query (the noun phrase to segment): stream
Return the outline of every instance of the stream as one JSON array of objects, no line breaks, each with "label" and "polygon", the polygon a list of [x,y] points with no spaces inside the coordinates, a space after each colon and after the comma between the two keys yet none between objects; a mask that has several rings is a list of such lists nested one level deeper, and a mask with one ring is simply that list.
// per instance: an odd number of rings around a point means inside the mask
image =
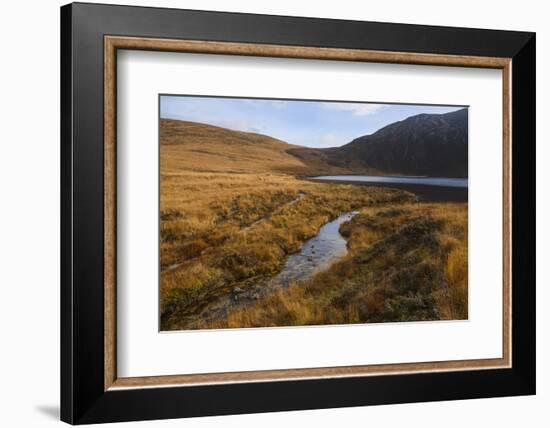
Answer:
[{"label": "stream", "polygon": [[272,293],[280,289],[287,288],[292,282],[305,281],[317,273],[328,268],[334,263],[347,254],[347,242],[338,230],[343,223],[351,220],[358,212],[354,211],[342,214],[334,220],[327,223],[321,227],[317,235],[304,243],[300,251],[289,256],[281,272],[269,279],[261,280],[255,285],[242,289],[238,287],[233,288],[232,292],[218,299],[202,316],[211,319],[226,315],[235,309],[245,307],[253,303],[261,297]]},{"label": "stream", "polygon": [[314,237],[305,242],[300,251],[289,256],[282,271],[270,281],[275,287],[280,286],[287,286],[294,281],[302,281],[309,278],[318,272],[327,269],[333,263],[342,257],[347,254],[347,241],[343,238],[339,232],[340,226],[344,223],[351,220],[358,212],[349,212],[341,215],[336,219],[322,226],[318,234]]}]

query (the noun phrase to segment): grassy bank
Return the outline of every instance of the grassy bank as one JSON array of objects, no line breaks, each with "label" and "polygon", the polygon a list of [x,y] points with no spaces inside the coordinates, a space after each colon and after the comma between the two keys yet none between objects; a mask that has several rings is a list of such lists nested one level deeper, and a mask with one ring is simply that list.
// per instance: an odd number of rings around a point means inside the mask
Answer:
[{"label": "grassy bank", "polygon": [[294,284],[287,290],[265,297],[254,305],[234,312],[225,319],[210,323],[209,328],[361,323],[457,319],[467,319],[467,204],[399,204],[401,205],[365,208],[351,221],[341,226],[341,232],[348,240],[349,254],[329,269],[320,273],[307,282]]},{"label": "grassy bank", "polygon": [[[467,318],[467,204],[418,204],[411,193],[386,188],[304,181],[295,177],[304,175],[350,173],[345,169],[328,164],[325,158],[303,159],[290,154],[296,147],[266,136],[180,121],[162,120],[160,158],[160,301],[162,330],[210,328],[301,325],[447,319]],[[321,226],[343,213],[357,210],[361,212],[340,229],[348,244],[349,252],[344,258],[306,282],[293,284],[287,289],[261,295],[244,305],[232,303],[235,290],[253,291],[281,271],[288,256],[300,250],[304,242],[317,234]]]},{"label": "grassy bank", "polygon": [[401,203],[412,200],[412,195],[402,191],[347,185],[322,184],[305,182],[286,175],[267,174],[230,174],[189,172],[163,178],[162,189],[169,195],[178,195],[177,199],[166,196],[161,199],[161,319],[163,329],[178,329],[202,325],[201,314],[218,298],[229,293],[236,287],[243,289],[279,272],[283,266],[287,256],[299,250],[304,242],[317,234],[321,226],[342,213],[364,207]]}]

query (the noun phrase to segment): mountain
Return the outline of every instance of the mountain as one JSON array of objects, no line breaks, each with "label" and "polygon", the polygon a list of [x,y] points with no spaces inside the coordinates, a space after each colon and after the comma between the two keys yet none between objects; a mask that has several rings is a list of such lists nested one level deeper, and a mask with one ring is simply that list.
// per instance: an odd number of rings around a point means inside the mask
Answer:
[{"label": "mountain", "polygon": [[303,162],[285,152],[290,148],[294,147],[280,140],[259,134],[236,131],[220,127],[199,123],[168,119],[161,119],[160,126],[161,160],[161,169],[163,173],[171,172],[175,173],[181,169],[205,172],[263,172],[275,169],[290,170],[297,170],[303,167]]},{"label": "mountain", "polygon": [[354,173],[350,169],[330,165],[327,161],[322,158],[304,161],[290,152],[301,147],[258,133],[237,131],[201,123],[169,119],[160,119],[160,140],[161,170],[163,174],[176,174],[182,170],[206,172],[245,172],[282,173],[307,176],[327,174],[339,174]]},{"label": "mountain", "polygon": [[449,113],[443,114],[419,114],[386,126],[372,134],[359,137],[341,147],[318,150],[305,148],[291,149],[291,153],[306,163],[312,159],[323,159],[327,164],[337,167],[354,170],[358,173],[366,171],[373,173],[403,175],[444,176],[449,177],[468,177],[468,113],[467,108]]},{"label": "mountain", "polygon": [[303,176],[349,174],[441,176],[450,177],[468,177],[468,112],[466,108],[444,114],[419,114],[386,126],[372,134],[359,137],[341,147],[320,149],[298,146],[261,134],[238,131],[200,123],[168,119],[161,119],[160,130],[161,154],[161,166],[163,173],[168,171],[175,172],[181,168],[198,171],[237,172],[277,172]]}]

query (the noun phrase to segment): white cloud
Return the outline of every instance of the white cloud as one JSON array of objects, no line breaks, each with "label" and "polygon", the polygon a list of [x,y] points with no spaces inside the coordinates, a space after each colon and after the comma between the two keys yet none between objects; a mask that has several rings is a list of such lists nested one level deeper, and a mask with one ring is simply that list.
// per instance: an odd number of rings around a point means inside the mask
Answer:
[{"label": "white cloud", "polygon": [[286,108],[288,103],[287,101],[277,100],[272,100],[271,103],[272,106],[278,109],[284,109]]},{"label": "white cloud", "polygon": [[246,104],[251,105],[261,105],[262,103],[262,101],[257,99],[239,99]]},{"label": "white cloud", "polygon": [[244,103],[247,104],[257,106],[271,106],[277,109],[283,109],[287,107],[288,102],[283,100],[277,100],[249,99],[243,99]]},{"label": "white cloud", "polygon": [[366,116],[375,113],[386,106],[381,104],[357,103],[351,103],[329,102],[322,103],[323,108],[344,111],[348,111],[352,113],[356,116]]},{"label": "white cloud", "polygon": [[248,120],[238,119],[233,120],[217,118],[204,121],[204,123],[208,123],[225,128],[232,130],[244,132],[265,133],[265,126],[261,125],[257,126]]},{"label": "white cloud", "polygon": [[220,127],[225,128],[236,131],[249,132],[258,132],[256,127],[249,121],[244,119],[236,118],[232,120],[226,117],[222,117],[214,115],[209,116],[207,115],[192,115],[181,117],[181,119]]},{"label": "white cloud", "polygon": [[325,148],[330,147],[337,147],[342,145],[348,142],[346,139],[333,133],[329,133],[321,136],[318,142],[319,143],[314,146],[317,147],[321,147]]}]

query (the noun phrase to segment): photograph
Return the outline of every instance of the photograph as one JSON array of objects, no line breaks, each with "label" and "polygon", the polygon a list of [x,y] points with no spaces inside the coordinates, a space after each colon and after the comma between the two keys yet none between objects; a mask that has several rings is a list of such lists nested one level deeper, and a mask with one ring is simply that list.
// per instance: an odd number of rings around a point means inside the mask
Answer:
[{"label": "photograph", "polygon": [[[542,321],[536,297],[545,298],[537,247],[547,242],[544,201],[538,204],[537,174],[550,172],[538,143],[537,94],[541,91],[536,50],[548,35],[542,17],[523,3],[502,8],[439,8],[434,4],[326,3],[313,11],[297,2],[220,4],[94,3],[49,6],[37,1],[32,14],[25,3],[21,19],[8,19],[8,30],[23,40],[5,45],[18,54],[7,71],[12,134],[7,137],[6,190],[18,199],[6,204],[9,255],[5,319],[17,351],[7,358],[34,355],[38,345],[46,357],[26,367],[8,362],[8,388],[24,398],[8,408],[8,426],[76,425],[119,422],[182,425],[180,420],[244,426],[350,426],[365,420],[384,425],[389,420],[426,428],[426,413],[437,424],[452,412],[456,426],[476,425],[484,414],[504,428],[543,418],[546,397],[537,386],[550,379],[538,357]],[[38,63],[42,65],[38,79],[27,78]],[[30,394],[21,374],[34,380]],[[22,340],[21,332],[35,332],[33,340]],[[48,272],[58,291],[48,288]],[[23,280],[37,287],[32,295]]]},{"label": "photograph", "polygon": [[468,319],[468,106],[228,97],[163,94],[159,95],[160,208],[159,243],[160,265],[160,331],[408,322]]}]

